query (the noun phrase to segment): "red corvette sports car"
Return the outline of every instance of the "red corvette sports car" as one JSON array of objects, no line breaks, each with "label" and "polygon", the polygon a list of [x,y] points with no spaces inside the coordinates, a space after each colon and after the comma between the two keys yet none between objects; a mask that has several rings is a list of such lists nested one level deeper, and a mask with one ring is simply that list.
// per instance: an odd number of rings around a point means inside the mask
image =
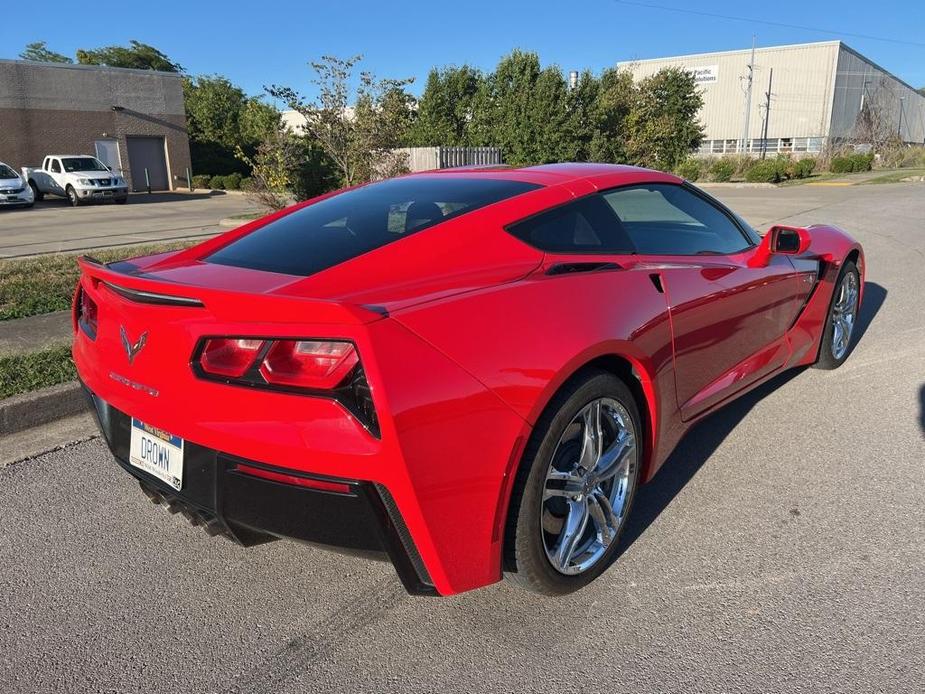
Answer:
[{"label": "red corvette sports car", "polygon": [[105,264],[84,256],[74,304],[74,359],[115,459],[152,499],[214,533],[247,545],[287,537],[389,558],[409,593],[448,595],[490,584],[505,576],[543,594],[567,593],[589,583],[612,563],[638,485],[650,479],[693,422],[789,367],[812,364],[833,369],[846,360],[863,290],[865,260],[860,245],[836,227],[773,227],[762,237],[715,199],[673,175],[620,165],[562,164],[524,168],[460,169],[411,175],[329,194],[281,211],[185,250]]}]

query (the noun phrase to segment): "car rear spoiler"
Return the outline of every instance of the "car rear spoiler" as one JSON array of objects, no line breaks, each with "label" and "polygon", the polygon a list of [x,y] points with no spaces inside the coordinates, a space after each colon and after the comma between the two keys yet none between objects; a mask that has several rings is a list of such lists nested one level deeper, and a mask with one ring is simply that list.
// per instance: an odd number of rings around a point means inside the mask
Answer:
[{"label": "car rear spoiler", "polygon": [[77,260],[83,276],[96,288],[100,283],[125,299],[138,303],[177,307],[206,308],[217,318],[230,321],[249,320],[275,322],[302,322],[359,325],[370,323],[387,316],[387,312],[379,307],[356,305],[314,298],[274,294],[254,293],[181,284],[148,277],[119,272],[91,256],[80,256]]}]

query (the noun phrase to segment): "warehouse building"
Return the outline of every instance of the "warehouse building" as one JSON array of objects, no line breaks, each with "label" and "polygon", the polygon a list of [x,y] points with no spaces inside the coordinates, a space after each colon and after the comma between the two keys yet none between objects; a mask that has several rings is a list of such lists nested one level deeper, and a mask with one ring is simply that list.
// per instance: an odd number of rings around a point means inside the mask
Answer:
[{"label": "warehouse building", "polygon": [[[638,80],[667,67],[679,67],[692,73],[703,94],[704,104],[699,116],[706,132],[699,152],[703,155],[719,155],[731,153],[812,153],[821,151],[827,144],[866,143],[885,133],[897,135],[904,143],[925,143],[925,98],[912,87],[840,41],[830,41],[755,49],[752,64],[752,49],[718,52],[619,63],[619,67],[630,70]],[[752,77],[750,105],[748,95],[749,73]]]},{"label": "warehouse building", "polygon": [[0,160],[14,167],[39,166],[46,154],[92,154],[125,177],[131,190],[145,190],[149,182],[151,190],[171,190],[187,186],[186,175],[191,165],[181,77],[176,73],[94,66],[44,63],[15,60],[0,60]]}]

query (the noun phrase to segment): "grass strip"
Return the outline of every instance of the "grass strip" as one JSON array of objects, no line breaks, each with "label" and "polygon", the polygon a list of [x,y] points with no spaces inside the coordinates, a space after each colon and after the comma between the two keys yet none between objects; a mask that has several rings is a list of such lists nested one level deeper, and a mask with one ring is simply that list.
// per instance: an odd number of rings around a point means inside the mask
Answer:
[{"label": "grass strip", "polygon": [[76,372],[70,353],[70,345],[59,345],[34,352],[0,357],[0,399],[54,385],[70,381],[76,379]]},{"label": "grass strip", "polygon": [[880,176],[869,179],[863,184],[875,184],[896,183],[901,182],[906,178],[921,176],[925,175],[925,169],[898,169]]},{"label": "grass strip", "polygon": [[75,258],[82,253],[87,253],[104,262],[109,262],[187,247],[201,241],[176,241],[170,242],[64,254],[45,255],[26,258],[0,261],[0,320],[8,320],[69,309],[79,273]]}]

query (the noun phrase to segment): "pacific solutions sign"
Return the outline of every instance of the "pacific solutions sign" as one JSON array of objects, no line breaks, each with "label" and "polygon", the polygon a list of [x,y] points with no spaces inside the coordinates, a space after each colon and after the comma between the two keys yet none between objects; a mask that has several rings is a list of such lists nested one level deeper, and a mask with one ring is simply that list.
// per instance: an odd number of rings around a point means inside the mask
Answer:
[{"label": "pacific solutions sign", "polygon": [[687,68],[687,71],[693,75],[696,84],[714,83],[718,81],[718,65],[713,65],[709,66]]}]

